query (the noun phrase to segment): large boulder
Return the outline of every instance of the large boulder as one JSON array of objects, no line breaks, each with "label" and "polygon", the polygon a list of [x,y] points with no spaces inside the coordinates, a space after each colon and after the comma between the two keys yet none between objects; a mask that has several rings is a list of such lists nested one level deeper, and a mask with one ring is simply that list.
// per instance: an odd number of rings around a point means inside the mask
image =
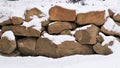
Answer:
[{"label": "large boulder", "polygon": [[34,38],[22,38],[24,39],[20,39],[16,42],[18,43],[18,48],[21,54],[24,55],[29,55],[27,56],[33,55],[37,55],[35,53],[35,49],[37,40]]},{"label": "large boulder", "polygon": [[37,41],[36,47],[36,51],[37,55],[40,55],[50,57],[56,58],[57,56],[56,50],[57,46],[56,44],[55,44],[50,40],[46,38],[39,38]]},{"label": "large boulder", "polygon": [[14,17],[11,18],[12,24],[17,25],[18,25],[22,24],[24,20],[22,18],[14,16]]},{"label": "large boulder", "polygon": [[105,21],[105,11],[91,11],[93,12],[83,13],[79,13],[77,16],[77,22],[79,25],[90,24],[94,24],[100,26],[98,25],[103,25]]},{"label": "large boulder", "polygon": [[13,52],[16,48],[17,46],[16,45],[16,41],[13,33],[11,32],[13,31],[7,31],[3,33],[0,40],[0,52],[3,53],[9,54]]},{"label": "large boulder", "polygon": [[[112,45],[111,44],[107,44],[103,46],[99,43],[97,43],[97,44],[93,46],[94,51],[99,54],[103,55],[107,55],[113,53],[110,48],[107,47]],[[111,41],[111,43],[112,43],[112,42]]]},{"label": "large boulder", "polygon": [[48,28],[48,32],[51,34],[56,34],[68,29],[73,29],[74,28],[71,23],[67,22],[61,22],[55,21],[57,22],[54,22],[50,24],[49,24]]},{"label": "large boulder", "polygon": [[120,14],[116,14],[118,15],[114,15],[113,18],[114,20],[120,22]]},{"label": "large boulder", "polygon": [[75,21],[76,17],[76,11],[75,10],[71,10],[63,8],[59,6],[56,6],[52,7],[49,11],[50,16],[50,20],[54,20],[57,21],[55,20],[62,21]]},{"label": "large boulder", "polygon": [[80,45],[79,43],[72,41],[66,41],[58,45],[57,50],[58,56],[60,57],[72,55],[77,54],[88,54],[86,55],[90,54],[93,54],[94,52],[92,48],[86,45]]},{"label": "large boulder", "polygon": [[97,40],[96,37],[97,39],[97,35],[99,31],[99,28],[94,25],[90,25],[92,26],[87,28],[88,29],[81,30],[77,30],[75,33],[75,37],[77,41],[81,44],[96,44]]},{"label": "large boulder", "polygon": [[30,36],[35,37],[39,37],[41,33],[41,32],[37,30],[32,28],[32,27],[27,28],[23,26],[3,26],[2,28],[3,32],[9,30],[13,31],[16,36],[23,36],[32,37]]},{"label": "large boulder", "polygon": [[40,18],[42,17],[40,16],[42,13],[39,9],[35,8],[31,8],[33,9],[26,10],[25,15],[25,21],[29,22],[31,19],[32,21],[31,16],[35,15],[39,17]]}]

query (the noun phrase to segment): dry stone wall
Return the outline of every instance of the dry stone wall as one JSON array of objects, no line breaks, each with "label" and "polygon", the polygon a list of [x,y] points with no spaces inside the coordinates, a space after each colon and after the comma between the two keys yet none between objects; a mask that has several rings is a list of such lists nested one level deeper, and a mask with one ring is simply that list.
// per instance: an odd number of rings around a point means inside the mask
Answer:
[{"label": "dry stone wall", "polygon": [[[102,36],[98,34],[100,33],[98,32],[102,32],[106,34],[107,35],[116,35],[117,38],[118,36],[119,38],[120,34],[119,32],[115,32],[114,28],[110,30],[108,30],[105,26],[105,22],[109,19],[113,19],[114,23],[115,21],[115,26],[120,26],[120,15],[114,15],[114,14],[111,10],[107,11],[109,12],[109,16],[105,18],[105,11],[93,11],[86,13],[82,13],[76,14],[76,12],[77,11],[68,9],[58,6],[53,6],[49,11],[49,19],[45,21],[39,22],[41,26],[41,29],[38,30],[34,28],[33,29],[34,25],[29,27],[22,26],[22,25],[24,21],[29,23],[32,19],[31,16],[37,16],[39,19],[43,17],[39,15],[43,14],[42,13],[41,10],[37,9],[38,8],[33,8],[29,10],[26,10],[25,15],[25,19],[18,17],[15,16],[11,18],[0,23],[1,28],[0,35],[1,36],[0,43],[0,54],[6,56],[45,56],[50,57],[57,58],[65,56],[73,55],[77,54],[82,55],[87,55],[96,54],[107,55],[113,53],[112,50],[107,46],[113,46],[111,45],[115,42],[112,41],[107,44],[104,45],[104,46],[101,44],[104,40]],[[11,37],[12,35],[12,39]]]}]

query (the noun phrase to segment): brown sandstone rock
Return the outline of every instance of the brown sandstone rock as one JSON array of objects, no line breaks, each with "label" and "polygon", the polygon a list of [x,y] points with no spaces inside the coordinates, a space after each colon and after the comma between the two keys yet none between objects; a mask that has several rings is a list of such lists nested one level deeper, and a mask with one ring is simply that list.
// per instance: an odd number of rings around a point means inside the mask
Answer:
[{"label": "brown sandstone rock", "polygon": [[29,10],[26,10],[25,15],[25,21],[29,22],[31,19],[30,17],[34,15],[35,15],[41,18],[40,14],[42,14],[42,13],[39,9],[35,8],[33,8]]},{"label": "brown sandstone rock", "polygon": [[56,44],[52,43],[52,41],[46,38],[40,38],[37,40],[36,51],[37,55],[43,55],[44,56],[56,58],[57,56],[56,50],[57,46]]},{"label": "brown sandstone rock", "polygon": [[2,37],[2,39],[0,39],[0,51],[1,53],[5,53],[9,54],[13,52],[16,48],[16,40],[10,40],[6,37]]},{"label": "brown sandstone rock", "polygon": [[114,12],[113,11],[109,9],[108,11],[111,18],[112,17],[114,16]]},{"label": "brown sandstone rock", "polygon": [[9,30],[13,31],[14,34],[18,36],[23,36],[32,37],[30,36],[35,37],[39,37],[41,33],[42,32],[40,32],[36,30],[31,27],[27,28],[23,26],[3,26],[2,28],[3,32]]},{"label": "brown sandstone rock", "polygon": [[108,46],[111,46],[111,44],[107,44],[103,46],[99,43],[97,43],[97,44],[93,46],[94,51],[99,54],[106,55],[113,53],[112,52],[110,48],[109,50]]},{"label": "brown sandstone rock", "polygon": [[48,31],[50,34],[54,34],[59,33],[63,31],[68,29],[72,29],[73,27],[71,23],[67,22],[53,22],[55,23],[51,23],[48,27]]},{"label": "brown sandstone rock", "polygon": [[97,41],[98,43],[102,43],[104,40],[102,36],[101,35],[97,35]]},{"label": "brown sandstone rock", "polygon": [[23,19],[19,17],[14,17],[16,16],[12,17],[12,19],[11,20],[14,25],[19,25],[23,23]]},{"label": "brown sandstone rock", "polygon": [[37,40],[34,38],[22,38],[24,39],[19,39],[18,42],[18,48],[22,55],[27,55],[32,56],[30,55],[35,55],[35,49]]},{"label": "brown sandstone rock", "polygon": [[96,44],[97,40],[96,40],[98,32],[99,32],[99,28],[94,25],[90,25],[92,26],[84,30],[80,30],[76,31],[75,36],[76,40],[81,44]]},{"label": "brown sandstone rock", "polygon": [[94,53],[93,49],[88,46],[84,45],[80,45],[79,43],[72,41],[66,41],[64,42],[59,45],[58,44],[57,50],[57,54],[58,52],[59,57],[67,56],[77,54],[88,54],[86,55],[90,54],[93,54]]},{"label": "brown sandstone rock", "polygon": [[63,8],[59,6],[56,6],[52,7],[49,11],[50,16],[50,20],[54,20],[57,21],[55,20],[62,21],[75,21],[76,17],[76,11],[75,10],[71,10]]},{"label": "brown sandstone rock", "polygon": [[16,50],[16,51],[11,52],[13,53],[8,54],[4,53],[0,53],[0,55],[6,56],[9,57],[13,57],[20,56],[20,52]]},{"label": "brown sandstone rock", "polygon": [[0,21],[0,25],[3,25],[1,26],[6,25],[12,24],[11,20],[9,18],[8,20],[1,22]]},{"label": "brown sandstone rock", "polygon": [[71,35],[72,37],[71,30],[65,30],[60,33],[62,35]]},{"label": "brown sandstone rock", "polygon": [[118,15],[114,15],[113,18],[114,20],[120,22],[120,14],[116,14]]},{"label": "brown sandstone rock", "polygon": [[105,20],[104,15],[105,17],[105,11],[92,11],[94,12],[82,13],[78,14],[77,17],[77,22],[79,25],[90,24],[100,25],[104,24]]},{"label": "brown sandstone rock", "polygon": [[43,27],[48,26],[48,25],[50,21],[43,21],[42,24]]}]

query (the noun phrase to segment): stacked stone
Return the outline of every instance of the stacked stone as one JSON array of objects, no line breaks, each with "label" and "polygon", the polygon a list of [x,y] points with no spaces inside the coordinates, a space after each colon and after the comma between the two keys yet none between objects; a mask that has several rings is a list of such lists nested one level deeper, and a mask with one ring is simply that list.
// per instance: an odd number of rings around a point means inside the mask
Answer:
[{"label": "stacked stone", "polygon": [[[43,17],[39,15],[43,13],[39,10],[40,9],[35,8],[28,10],[26,10],[25,15],[25,19],[18,17],[15,16],[11,18],[0,23],[1,27],[0,37],[1,36],[7,31],[11,31],[14,33],[15,37],[15,39],[13,40],[8,39],[8,37],[1,37],[0,42],[0,53],[1,55],[12,56],[44,56],[56,58],[77,54],[84,55],[94,54],[98,54],[107,55],[112,53],[111,49],[108,48],[108,46],[112,46],[113,42],[111,41],[110,43],[103,46],[101,44],[104,40],[102,36],[97,33],[102,32],[109,35],[116,35],[120,36],[118,33],[112,32],[112,33],[106,30],[103,26],[106,20],[105,19],[105,11],[93,11],[86,13],[82,13],[76,14],[76,11],[74,10],[65,9],[65,8],[58,6],[53,6],[49,11],[49,16],[50,16],[49,20],[41,22],[42,29],[40,30],[39,31],[31,27],[33,27],[34,26],[29,27],[21,26],[21,25],[24,21],[28,22],[32,20],[30,17],[34,15],[35,15],[39,18],[41,18]],[[67,40],[59,44],[54,43],[53,41],[48,38],[43,37],[43,36],[46,32],[47,33],[54,36],[55,35],[67,35],[71,36],[75,38],[75,41],[67,41]],[[109,11],[110,15],[109,17],[113,18],[118,24],[119,26],[120,19],[120,15],[113,15],[115,14],[111,11]],[[89,25],[90,26],[85,29],[78,29],[76,28],[87,26],[85,25]],[[72,33],[73,32],[75,33]]]}]

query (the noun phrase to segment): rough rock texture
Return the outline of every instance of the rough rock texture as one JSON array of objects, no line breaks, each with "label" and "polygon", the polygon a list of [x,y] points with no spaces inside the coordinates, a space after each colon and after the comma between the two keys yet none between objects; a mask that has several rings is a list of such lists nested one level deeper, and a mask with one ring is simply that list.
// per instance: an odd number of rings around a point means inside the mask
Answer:
[{"label": "rough rock texture", "polygon": [[16,50],[16,51],[11,52],[13,53],[8,54],[4,53],[0,53],[0,55],[6,56],[9,57],[13,57],[20,56],[20,52]]},{"label": "rough rock texture", "polygon": [[0,21],[0,25],[3,25],[1,26],[6,25],[12,24],[11,20],[9,18],[8,20],[1,22]]},{"label": "rough rock texture", "polygon": [[71,10],[63,8],[59,6],[55,6],[53,7],[49,10],[50,20],[54,20],[63,21],[75,21],[76,15],[76,11],[75,10]]},{"label": "rough rock texture", "polygon": [[42,13],[39,9],[35,8],[33,8],[29,10],[26,10],[25,15],[25,21],[29,22],[31,19],[32,21],[31,16],[35,15],[39,17],[40,18],[42,17],[40,16]]},{"label": "rough rock texture", "polygon": [[22,55],[37,55],[35,53],[35,49],[37,40],[34,38],[22,38],[24,39],[20,39],[16,42],[18,42],[18,48]]},{"label": "rough rock texture", "polygon": [[101,35],[97,35],[97,41],[98,43],[102,43],[104,40],[102,36]]},{"label": "rough rock texture", "polygon": [[113,18],[114,20],[120,22],[120,14],[116,14],[118,15],[114,15]]},{"label": "rough rock texture", "polygon": [[[97,43],[97,44],[93,46],[94,51],[99,54],[106,55],[113,53],[112,52],[110,48],[109,50],[108,46],[111,46],[111,44],[107,44],[103,46],[99,43]],[[111,43],[112,43],[112,42],[111,41]]]},{"label": "rough rock texture", "polygon": [[36,51],[37,55],[41,55],[49,57],[53,57],[54,58],[58,57],[56,51],[57,45],[55,44],[50,40],[46,38],[39,38],[37,41],[36,47]]},{"label": "rough rock texture", "polygon": [[96,40],[98,32],[99,32],[99,28],[94,25],[91,25],[91,27],[88,27],[88,28],[84,30],[80,30],[76,31],[75,36],[76,40],[81,44],[96,44],[97,40]]},{"label": "rough rock texture", "polygon": [[54,34],[59,33],[65,30],[69,29],[73,29],[74,28],[71,23],[67,22],[55,22],[51,23],[48,27],[48,31],[50,34]]},{"label": "rough rock texture", "polygon": [[13,33],[17,36],[23,36],[32,37],[30,36],[35,37],[39,37],[41,33],[42,32],[40,32],[36,30],[31,27],[27,28],[23,26],[3,26],[2,28],[3,32],[9,30],[13,31]]},{"label": "rough rock texture", "polygon": [[15,17],[15,16],[11,18],[12,24],[17,25],[18,25],[22,24],[24,20],[22,18],[18,17]]},{"label": "rough rock texture", "polygon": [[85,45],[80,45],[79,43],[72,41],[66,41],[64,42],[59,45],[58,44],[57,50],[57,54],[58,52],[59,57],[67,56],[77,54],[93,54],[94,53],[93,49]]},{"label": "rough rock texture", "polygon": [[13,52],[17,46],[16,44],[16,40],[10,40],[6,37],[2,37],[2,39],[0,39],[0,52],[3,53],[9,54]]},{"label": "rough rock texture", "polygon": [[114,12],[113,11],[109,9],[108,12],[109,12],[109,16],[112,17],[114,16]]},{"label": "rough rock texture", "polygon": [[60,33],[62,35],[71,35],[72,37],[71,30],[65,30]]},{"label": "rough rock texture", "polygon": [[104,24],[105,20],[105,16],[104,18],[105,14],[105,11],[94,11],[86,13],[81,13],[77,15],[77,22],[79,25],[90,24],[100,25]]}]

